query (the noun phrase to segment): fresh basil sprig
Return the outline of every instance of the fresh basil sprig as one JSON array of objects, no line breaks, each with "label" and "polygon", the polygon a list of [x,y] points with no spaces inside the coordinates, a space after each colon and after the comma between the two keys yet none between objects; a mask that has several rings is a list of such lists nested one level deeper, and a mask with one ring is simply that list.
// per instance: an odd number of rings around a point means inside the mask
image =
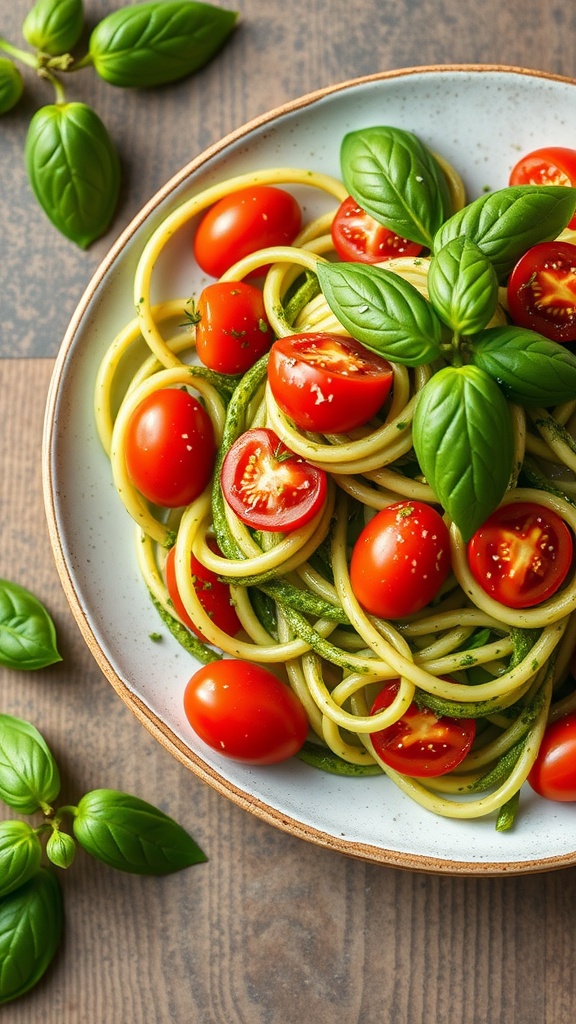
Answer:
[{"label": "fresh basil sprig", "polygon": [[39,810],[50,813],[52,803],[60,792],[60,778],[57,765],[44,739],[35,727],[26,721],[10,715],[0,714],[0,797],[6,804],[24,814],[32,814]]},{"label": "fresh basil sprig", "polygon": [[9,668],[31,670],[43,668],[60,661],[61,657],[58,651],[54,623],[45,608],[31,592],[22,586],[0,578],[0,664]]},{"label": "fresh basil sprig", "polygon": [[54,957],[60,942],[63,922],[63,901],[60,885],[54,874],[44,868],[39,868],[36,874],[24,884],[0,900],[0,1003],[6,1003],[25,994],[40,980]]},{"label": "fresh basil sprig", "polygon": [[431,258],[427,281],[427,286],[431,303],[446,324],[459,335],[470,335],[482,330],[489,322],[496,310],[498,299],[498,281],[491,263],[479,247],[470,239],[463,235],[449,242]]},{"label": "fresh basil sprig", "polygon": [[418,393],[413,423],[414,448],[424,475],[451,519],[457,524],[466,542],[500,502],[508,486],[512,469],[514,448],[511,418],[506,400],[497,384],[486,372],[475,366],[447,366],[437,372]]},{"label": "fresh basil sprig", "polygon": [[474,242],[490,260],[499,281],[503,280],[510,272],[522,254],[536,243],[555,239],[567,225],[576,209],[576,189],[564,186],[536,186],[526,185],[508,187],[479,197],[446,220],[435,235],[432,248],[435,253],[457,238],[463,236]]},{"label": "fresh basil sprig", "polygon": [[352,336],[383,357],[407,366],[415,366],[432,362],[441,354],[442,324],[431,305],[410,282],[383,268],[359,263],[339,263],[319,262],[316,269],[324,297],[339,321]]},{"label": "fresh basil sprig", "polygon": [[120,163],[115,147],[101,119],[87,104],[75,102],[47,105],[37,111],[30,122],[25,147],[25,158],[28,175],[36,198],[53,224],[67,237],[74,241],[82,248],[86,248],[108,228],[115,210],[120,186]]},{"label": "fresh basil sprig", "polygon": [[221,48],[232,31],[237,18],[236,12],[189,0],[170,0],[166,2],[141,3],[114,11],[100,21],[90,36],[88,57],[82,62],[84,67],[90,61],[100,77],[115,86],[145,88],[166,84],[189,75],[203,67]]},{"label": "fresh basil sprig", "polygon": [[569,349],[530,330],[514,326],[488,328],[471,341],[470,357],[474,365],[481,368],[497,381],[507,398],[525,407],[547,407],[573,400],[576,395],[576,357]]},{"label": "fresh basil sprig", "polygon": [[443,222],[451,214],[451,200],[446,178],[433,154],[417,136],[406,130],[390,126],[376,126],[347,133],[341,145],[340,159],[344,184],[359,206],[377,220],[402,237],[430,248],[435,234]]},{"label": "fresh basil sprig", "polygon": [[22,33],[26,41],[37,50],[53,56],[64,54],[73,49],[80,38],[84,24],[83,0],[37,0],[23,22]]}]

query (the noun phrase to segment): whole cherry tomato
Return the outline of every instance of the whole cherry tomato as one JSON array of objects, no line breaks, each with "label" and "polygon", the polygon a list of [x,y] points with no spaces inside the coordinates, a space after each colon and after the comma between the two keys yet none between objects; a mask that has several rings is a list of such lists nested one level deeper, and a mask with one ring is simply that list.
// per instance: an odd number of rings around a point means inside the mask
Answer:
[{"label": "whole cherry tomato", "polygon": [[[220,580],[214,572],[207,568],[192,554],[191,559],[191,574],[193,585],[201,605],[217,627],[234,637],[242,629],[232,601],[229,586]],[[167,555],[164,567],[166,584],[170,598],[176,612],[184,624],[202,640],[206,639],[190,617],[179,594],[175,571],[175,548],[171,547]],[[216,543],[209,540],[209,545],[215,553],[219,553]]]},{"label": "whole cherry tomato", "polygon": [[528,776],[529,785],[541,796],[552,801],[569,802],[576,802],[576,713],[571,713],[547,726],[535,763]]},{"label": "whole cherry tomato", "polygon": [[271,329],[267,321],[262,292],[258,288],[243,282],[215,282],[204,289],[200,294],[197,305],[196,348],[199,359],[212,370],[225,374],[243,374],[263,355],[267,352],[273,340]]}]

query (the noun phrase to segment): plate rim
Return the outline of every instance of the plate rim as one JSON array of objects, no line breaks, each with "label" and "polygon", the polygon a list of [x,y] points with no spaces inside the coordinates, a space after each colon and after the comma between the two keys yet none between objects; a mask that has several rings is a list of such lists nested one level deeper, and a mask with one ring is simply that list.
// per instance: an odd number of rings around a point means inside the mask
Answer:
[{"label": "plate rim", "polygon": [[61,381],[78,330],[89,303],[130,240],[156,208],[195,172],[226,148],[280,117],[308,107],[327,97],[360,86],[422,74],[441,73],[500,73],[576,85],[576,78],[551,72],[505,64],[473,64],[451,63],[403,67],[352,78],[317,89],[285,102],[245,122],[197,154],[155,192],[120,233],[96,269],[75,308],[56,356],[48,387],[44,415],[41,455],[41,477],[44,506],[49,538],[58,575],[70,609],[90,652],[107,680],[124,703],[164,749],[202,781],[240,807],[281,831],[313,844],[365,862],[428,874],[477,877],[532,874],[564,869],[576,865],[576,851],[552,857],[507,862],[454,860],[393,850],[331,835],[320,828],[303,822],[255,797],[220,775],[189,748],[125,683],[99,645],[76,590],[65,555],[58,527],[56,499],[52,478],[52,456],[55,431],[55,413]]}]

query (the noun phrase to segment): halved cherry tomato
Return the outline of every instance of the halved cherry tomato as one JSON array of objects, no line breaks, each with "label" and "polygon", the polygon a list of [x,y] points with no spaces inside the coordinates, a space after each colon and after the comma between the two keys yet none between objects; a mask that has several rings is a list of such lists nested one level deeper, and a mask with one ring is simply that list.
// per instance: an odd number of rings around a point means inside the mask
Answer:
[{"label": "halved cherry tomato", "polygon": [[[229,635],[234,636],[240,631],[241,625],[232,602],[229,586],[220,580],[214,572],[207,568],[192,554],[191,559],[191,573],[193,585],[201,605],[205,611],[217,626]],[[182,622],[202,640],[207,640],[190,617],[178,591],[175,570],[175,550],[173,546],[168,552],[164,567],[165,581],[172,604]],[[209,545],[214,552],[219,553],[216,543],[209,540]]]},{"label": "halved cherry tomato", "polygon": [[[532,151],[521,158],[512,169],[509,179],[509,185],[550,185],[572,187],[576,187],[576,150],[570,148],[557,146],[549,146]],[[576,214],[567,227],[576,228]]]},{"label": "halved cherry tomato", "polygon": [[235,263],[244,257],[265,247],[292,244],[300,229],[302,218],[300,206],[294,196],[285,190],[274,186],[260,185],[240,190],[222,198],[209,209],[200,222],[194,240],[194,256],[201,270],[214,277],[220,277]]},{"label": "halved cherry tomato", "polygon": [[422,246],[398,235],[377,221],[357,204],[353,197],[349,196],[342,203],[336,212],[331,231],[334,247],[339,257],[345,261],[360,262],[372,264],[378,263],[394,257],[405,256],[417,256],[422,250]]},{"label": "halved cherry tomato", "polygon": [[[436,777],[445,774],[458,766],[470,751],[476,732],[476,723],[474,719],[455,718],[450,716],[439,716],[427,707],[420,708],[414,700],[397,722],[382,730],[369,734],[374,748],[383,762],[395,771],[416,778]],[[399,680],[391,680],[378,694],[371,709],[372,714],[389,707],[398,693]]]},{"label": "halved cherry tomato", "polygon": [[136,488],[151,502],[169,508],[187,505],[200,495],[211,479],[214,466],[216,450],[212,422],[201,403],[185,390],[168,388],[155,391],[141,402],[132,415],[127,428],[125,457],[128,472]]},{"label": "halved cherry tomato", "polygon": [[538,243],[527,251],[516,264],[510,275],[507,286],[507,303],[511,318],[518,325],[532,330],[558,342],[576,341],[576,244],[554,241]]},{"label": "halved cherry tomato", "polygon": [[290,532],[307,523],[319,512],[325,502],[327,490],[327,477],[325,472],[309,463],[286,447],[273,431],[266,428],[254,428],[243,433],[231,446],[224,459],[221,474],[222,491],[225,499],[241,521],[254,528],[274,532]]},{"label": "halved cherry tomato", "polygon": [[547,508],[531,502],[512,502],[501,506],[483,523],[468,543],[467,558],[471,573],[478,584],[487,594],[507,607],[518,609],[531,607],[540,603],[556,593],[565,579],[572,562],[573,542],[571,531],[558,514]]},{"label": "halved cherry tomato", "polygon": [[380,409],[390,393],[393,380],[393,369],[388,361],[371,352],[351,338],[322,332],[286,336],[275,341],[271,348],[268,366],[268,379],[272,393],[279,407],[300,429],[328,433],[344,433],[368,422]]},{"label": "halved cherry tomato", "polygon": [[400,619],[419,611],[433,600],[446,580],[451,567],[449,533],[441,515],[431,506],[423,502],[408,501],[391,504],[376,514],[362,530],[353,548],[350,567],[351,586],[356,598],[366,611],[381,618]]},{"label": "halved cherry tomato", "polygon": [[576,801],[576,713],[571,713],[547,726],[535,763],[528,776],[529,785],[541,796],[552,801],[569,802]]},{"label": "halved cherry tomato", "polygon": [[188,683],[184,693],[184,708],[187,719],[195,732],[206,744],[224,756],[250,764],[269,765],[288,759],[300,750],[307,736],[308,722],[303,706],[291,689],[265,668],[238,660],[223,659],[204,666],[198,670]]},{"label": "halved cherry tomato", "polygon": [[262,290],[243,282],[216,282],[203,289],[197,302],[196,348],[198,356],[202,363],[211,369],[224,374],[243,374],[263,355],[267,352],[273,340],[271,329],[266,319]]}]

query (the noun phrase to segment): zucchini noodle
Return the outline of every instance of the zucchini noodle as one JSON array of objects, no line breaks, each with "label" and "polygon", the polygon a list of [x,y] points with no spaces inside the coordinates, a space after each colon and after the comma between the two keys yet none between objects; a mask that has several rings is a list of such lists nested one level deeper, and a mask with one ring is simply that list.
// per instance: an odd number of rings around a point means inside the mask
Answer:
[{"label": "zucchini noodle", "polygon": [[[321,293],[315,276],[319,262],[335,259],[330,225],[347,192],[340,180],[307,169],[272,168],[241,175],[211,186],[180,205],[161,222],[144,246],[134,277],[135,317],[114,337],[98,371],[94,400],[96,426],[121,503],[135,524],[135,555],[144,584],[167,626],[198,662],[230,657],[271,666],[294,690],[307,712],[310,729],[305,758],[347,775],[383,774],[407,796],[436,815],[470,819],[502,811],[517,795],[533,765],[547,722],[576,707],[576,698],[569,680],[569,660],[576,641],[576,574],[573,570],[557,594],[530,609],[512,610],[486,594],[471,575],[464,541],[455,523],[449,523],[452,571],[433,604],[401,621],[391,622],[366,614],[353,593],[349,575],[353,523],[364,525],[375,512],[403,499],[440,504],[415,463],[411,426],[418,394],[438,367],[394,365],[390,398],[375,420],[346,434],[325,435],[299,430],[279,408],[266,381],[266,357],[243,377],[228,377],[201,366],[195,354],[195,326],[187,311],[196,295],[153,304],[152,281],[157,260],[172,237],[220,199],[248,186],[274,184],[321,194],[333,208],[306,223],[292,245],[265,247],[234,264],[220,280],[234,282],[260,274],[266,315],[274,338],[309,332],[347,334]],[[129,421],[141,401],[159,388],[183,388],[199,396],[213,426],[218,452],[213,483],[189,506],[168,512],[147,503],[131,481],[125,457]],[[270,428],[291,451],[329,474],[327,497],[320,511],[304,526],[287,533],[258,532],[243,525],[222,497],[218,472],[230,444],[248,427]],[[514,442],[514,470],[502,504],[533,501],[555,512],[576,534],[576,399],[556,409],[523,409],[510,403]],[[414,779],[389,769],[376,752],[370,735],[396,722],[413,702],[438,714],[479,720],[473,748],[456,770],[438,778]],[[189,568],[192,554],[229,586],[242,631],[233,637],[217,626],[200,601]],[[384,265],[427,296],[428,256],[391,258]],[[170,599],[164,576],[164,560],[173,545],[177,587],[187,613],[204,639],[200,641],[180,620]],[[438,156],[456,211],[466,203],[462,181],[455,170]],[[371,715],[374,698],[388,680],[400,680],[391,705]],[[489,327],[508,323],[502,296]]]}]

